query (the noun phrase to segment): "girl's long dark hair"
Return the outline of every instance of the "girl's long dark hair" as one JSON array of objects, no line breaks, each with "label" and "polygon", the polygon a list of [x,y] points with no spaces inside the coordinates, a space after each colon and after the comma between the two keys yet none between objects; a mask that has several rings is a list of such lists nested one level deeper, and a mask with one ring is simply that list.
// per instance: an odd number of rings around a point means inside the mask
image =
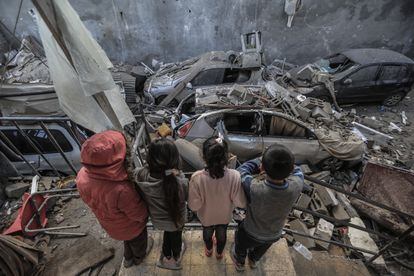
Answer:
[{"label": "girl's long dark hair", "polygon": [[162,183],[166,201],[170,217],[177,227],[185,221],[181,213],[183,202],[182,197],[184,196],[179,186],[177,178],[174,174],[166,175],[164,171],[171,169],[179,169],[180,156],[177,148],[173,142],[164,138],[154,140],[149,146],[147,160],[148,168],[149,166],[150,175],[156,178],[162,179]]},{"label": "girl's long dark hair", "polygon": [[203,153],[203,157],[206,163],[206,169],[211,177],[215,179],[221,178],[224,176],[225,168],[228,162],[228,146],[226,141],[215,136],[209,138],[203,143],[203,147],[202,151]]}]

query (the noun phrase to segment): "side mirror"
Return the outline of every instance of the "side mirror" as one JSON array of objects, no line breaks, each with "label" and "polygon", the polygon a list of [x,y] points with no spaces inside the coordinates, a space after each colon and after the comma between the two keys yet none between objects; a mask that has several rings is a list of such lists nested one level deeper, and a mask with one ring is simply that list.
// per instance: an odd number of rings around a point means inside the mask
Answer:
[{"label": "side mirror", "polygon": [[193,89],[193,87],[191,83],[189,81],[186,85],[186,88],[191,89],[189,90]]},{"label": "side mirror", "polygon": [[345,79],[343,83],[346,85],[348,85],[352,84],[352,79],[348,78],[346,79]]}]

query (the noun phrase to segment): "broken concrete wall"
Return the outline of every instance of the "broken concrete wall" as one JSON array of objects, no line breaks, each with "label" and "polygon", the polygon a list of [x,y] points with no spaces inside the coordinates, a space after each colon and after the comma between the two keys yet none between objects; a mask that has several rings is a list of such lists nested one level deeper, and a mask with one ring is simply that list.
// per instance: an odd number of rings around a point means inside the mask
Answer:
[{"label": "broken concrete wall", "polygon": [[[134,63],[139,60],[149,61],[153,58],[168,61],[183,59],[211,50],[241,50],[239,34],[257,29],[262,31],[264,45],[267,61],[286,57],[288,61],[302,63],[341,49],[357,47],[386,47],[414,57],[414,0],[302,0],[304,7],[295,15],[291,29],[286,27],[287,17],[284,11],[284,0],[237,0],[230,1],[212,0],[208,1],[186,0],[143,1],[127,0],[93,0],[89,1],[71,0],[71,4],[80,15],[85,24],[113,61]],[[31,1],[24,1],[16,33],[20,36],[32,34],[38,37],[37,27],[29,10],[33,8]],[[9,29],[13,29],[19,1],[0,1],[0,19]]]}]

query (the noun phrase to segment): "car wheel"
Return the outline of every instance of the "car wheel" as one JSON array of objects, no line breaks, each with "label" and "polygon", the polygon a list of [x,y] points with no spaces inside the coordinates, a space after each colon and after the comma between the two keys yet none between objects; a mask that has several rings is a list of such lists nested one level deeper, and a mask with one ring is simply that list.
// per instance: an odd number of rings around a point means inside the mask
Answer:
[{"label": "car wheel", "polygon": [[383,102],[383,105],[386,106],[395,106],[397,104],[404,98],[405,94],[401,92],[399,93],[388,96]]},{"label": "car wheel", "polygon": [[336,171],[342,168],[344,164],[344,161],[340,160],[337,158],[333,157],[329,157],[329,158],[323,160],[317,164],[317,165],[320,170],[327,171]]}]

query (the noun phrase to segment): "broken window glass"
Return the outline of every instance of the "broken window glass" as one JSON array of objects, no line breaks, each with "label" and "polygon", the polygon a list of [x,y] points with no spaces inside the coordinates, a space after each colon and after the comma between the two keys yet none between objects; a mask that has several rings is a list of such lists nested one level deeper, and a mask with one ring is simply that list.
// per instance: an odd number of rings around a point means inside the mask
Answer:
[{"label": "broken window glass", "polygon": [[192,86],[196,86],[217,85],[222,83],[223,81],[223,77],[224,69],[220,68],[216,68],[212,69],[208,69],[200,72],[191,82]]},{"label": "broken window glass", "polygon": [[393,80],[395,81],[396,80],[400,79],[400,72],[402,67],[398,65],[385,65],[387,66],[383,66],[380,77],[379,79],[384,81]]},{"label": "broken window glass", "polygon": [[[54,147],[52,143],[48,138],[47,134],[44,130],[40,129],[25,129],[23,130],[32,141],[39,149],[43,154],[58,153],[58,150]],[[26,155],[33,154],[37,154],[37,153],[21,134],[16,130],[10,129],[5,130],[1,130],[6,136],[22,154]],[[69,152],[73,150],[72,146],[61,131],[57,130],[50,130],[50,131],[64,152]]]},{"label": "broken window glass", "polygon": [[252,112],[253,113],[228,113],[224,114],[224,124],[228,133],[241,134],[255,134],[257,125],[256,122],[256,113]]},{"label": "broken window glass", "polygon": [[251,75],[251,71],[249,70],[244,70],[228,68],[226,70],[225,68],[223,83],[241,83],[245,82],[249,80]]},{"label": "broken window glass", "polygon": [[351,79],[353,83],[358,82],[372,81],[375,80],[377,74],[378,66],[374,65],[376,66],[372,66],[364,67],[360,69],[354,73],[349,76],[347,77]]},{"label": "broken window glass", "polygon": [[281,137],[304,138],[313,138],[313,135],[305,128],[299,125],[294,122],[278,116],[264,115],[265,135],[272,136]]}]

